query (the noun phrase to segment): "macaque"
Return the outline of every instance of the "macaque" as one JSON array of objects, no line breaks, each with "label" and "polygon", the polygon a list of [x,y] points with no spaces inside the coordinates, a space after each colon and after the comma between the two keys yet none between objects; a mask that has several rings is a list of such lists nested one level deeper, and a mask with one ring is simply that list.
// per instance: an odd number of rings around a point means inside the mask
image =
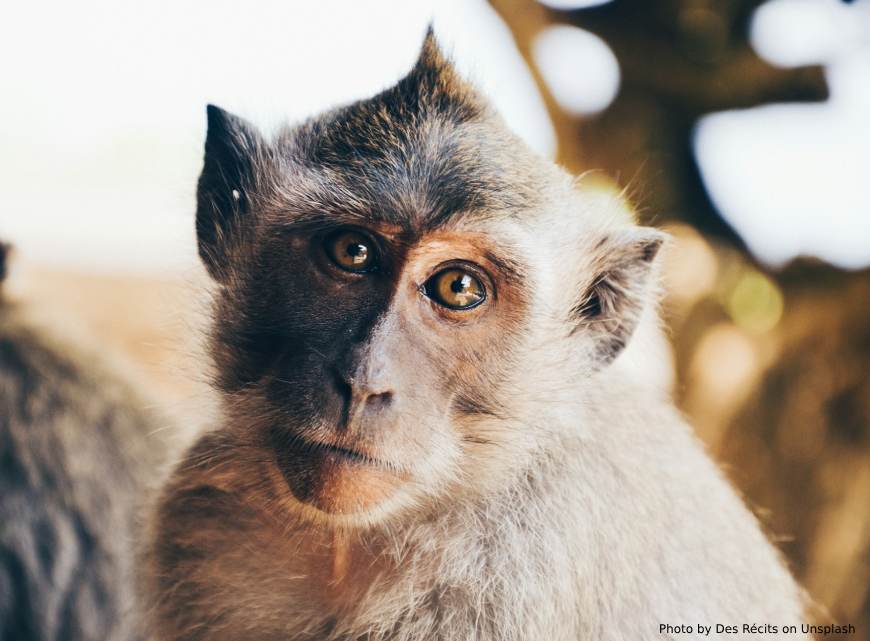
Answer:
[{"label": "macaque", "polygon": [[659,630],[664,624],[802,623],[802,594],[782,560],[662,390],[646,376],[649,336],[656,336],[657,259],[665,234],[636,225],[617,197],[589,189],[557,166],[531,153],[506,127],[490,105],[452,68],[429,33],[415,67],[396,85],[371,98],[320,115],[266,139],[252,124],[210,105],[196,217],[199,253],[215,285],[210,346],[215,387],[223,398],[222,419],[199,437],[163,489],[153,511],[142,567],[154,633],[159,641],[417,641],[636,641],[671,638]]},{"label": "macaque", "polygon": [[[4,641],[129,641],[140,638],[135,610],[135,538],[145,490],[169,452],[159,433],[170,425],[142,390],[135,376],[103,353],[103,347],[81,345],[80,341],[59,337],[29,304],[0,298],[0,638]],[[0,276],[5,274],[7,247],[0,244]]]}]

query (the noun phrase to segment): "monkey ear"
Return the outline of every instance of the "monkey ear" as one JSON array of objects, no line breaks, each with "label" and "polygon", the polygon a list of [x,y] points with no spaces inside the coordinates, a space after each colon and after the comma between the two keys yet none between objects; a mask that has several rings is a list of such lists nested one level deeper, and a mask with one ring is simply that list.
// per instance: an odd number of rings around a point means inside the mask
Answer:
[{"label": "monkey ear", "polygon": [[252,225],[249,220],[252,197],[256,186],[256,166],[265,156],[266,145],[254,126],[242,119],[214,105],[208,105],[204,166],[198,182],[196,224],[199,254],[212,277],[221,283],[227,279],[232,261],[246,233]]},{"label": "monkey ear", "polygon": [[611,234],[598,243],[595,250],[596,254],[593,280],[585,289],[579,303],[573,310],[577,323],[575,332],[583,331],[594,338],[594,358],[599,368],[612,362],[628,343],[648,302],[654,300],[656,292],[652,276],[654,263],[660,249],[667,238],[667,234],[651,228],[632,227]]}]

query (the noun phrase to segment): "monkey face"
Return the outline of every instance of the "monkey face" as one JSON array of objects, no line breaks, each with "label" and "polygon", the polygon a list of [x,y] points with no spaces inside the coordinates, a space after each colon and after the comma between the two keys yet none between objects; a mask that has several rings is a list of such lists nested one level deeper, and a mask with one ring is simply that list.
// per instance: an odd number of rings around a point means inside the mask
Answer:
[{"label": "monkey face", "polygon": [[215,340],[222,389],[244,408],[237,427],[240,435],[269,453],[288,491],[297,502],[326,514],[345,515],[386,511],[389,506],[409,503],[464,477],[464,449],[480,441],[472,428],[473,417],[497,414],[499,364],[507,361],[523,321],[527,287],[523,266],[517,263],[503,229],[498,236],[457,226],[419,234],[388,225],[334,224],[264,231],[255,257],[220,301]]},{"label": "monkey face", "polygon": [[[236,457],[235,473],[253,499],[346,523],[372,522],[403,507],[435,505],[498,482],[499,475],[522,466],[520,453],[536,447],[535,425],[545,425],[544,411],[556,387],[574,389],[564,379],[606,365],[625,346],[643,303],[647,271],[662,239],[655,232],[610,233],[600,214],[585,217],[568,176],[522,147],[478,96],[457,77],[429,38],[414,70],[396,85],[375,97],[320,116],[266,141],[250,123],[210,106],[205,162],[198,189],[197,232],[201,257],[218,286],[211,346],[216,368],[216,384],[226,398],[224,427]],[[533,371],[535,386],[524,385]]]}]

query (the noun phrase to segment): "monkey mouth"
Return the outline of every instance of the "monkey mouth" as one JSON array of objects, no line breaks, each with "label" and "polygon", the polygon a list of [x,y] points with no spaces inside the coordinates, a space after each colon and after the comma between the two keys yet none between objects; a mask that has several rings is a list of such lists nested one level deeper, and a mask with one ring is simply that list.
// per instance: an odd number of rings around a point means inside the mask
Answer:
[{"label": "monkey mouth", "polygon": [[384,463],[357,450],[341,447],[333,444],[320,442],[307,441],[306,444],[312,450],[320,450],[326,453],[330,453],[346,459],[350,463],[354,463],[358,464],[384,466]]},{"label": "monkey mouth", "polygon": [[273,432],[271,439],[277,465],[292,495],[299,501],[331,514],[342,514],[366,511],[389,497],[407,480],[407,476],[385,462],[359,450],[324,442],[305,439],[297,435],[289,435],[285,432]]}]

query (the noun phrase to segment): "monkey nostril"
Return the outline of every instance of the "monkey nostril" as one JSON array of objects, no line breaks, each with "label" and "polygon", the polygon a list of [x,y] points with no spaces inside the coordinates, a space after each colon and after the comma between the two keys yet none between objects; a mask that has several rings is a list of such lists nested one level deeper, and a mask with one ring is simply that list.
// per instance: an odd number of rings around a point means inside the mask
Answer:
[{"label": "monkey nostril", "polygon": [[389,392],[376,393],[370,394],[366,399],[366,409],[373,410],[384,409],[392,403],[393,397],[393,393],[388,391]]}]

